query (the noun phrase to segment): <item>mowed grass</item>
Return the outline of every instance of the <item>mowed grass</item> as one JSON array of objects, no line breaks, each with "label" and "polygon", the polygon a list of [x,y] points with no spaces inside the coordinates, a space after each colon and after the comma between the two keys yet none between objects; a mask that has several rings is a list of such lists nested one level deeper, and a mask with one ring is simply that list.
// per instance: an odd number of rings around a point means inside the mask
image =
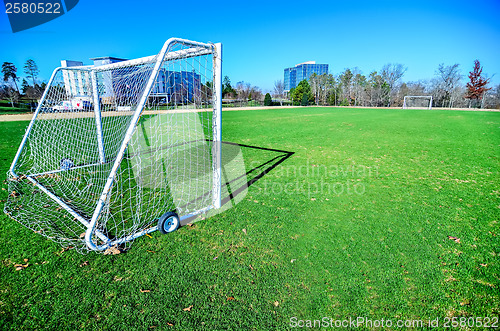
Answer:
[{"label": "mowed grass", "polygon": [[[289,329],[292,316],[302,320],[356,318],[427,321],[449,317],[498,317],[500,313],[500,173],[500,113],[439,110],[397,110],[318,108],[298,108],[223,112],[223,140],[253,146],[283,150],[295,153],[252,184],[241,202],[225,212],[167,235],[156,234],[138,239],[127,253],[111,256],[92,253],[81,255],[71,250],[64,251],[56,244],[30,231],[4,215],[0,216],[0,329],[148,329]],[[7,172],[28,122],[0,122],[0,173]],[[242,148],[249,172],[275,157],[271,151]],[[9,192],[4,181],[0,195],[3,203]],[[15,271],[16,263],[29,264],[24,270]]]}]

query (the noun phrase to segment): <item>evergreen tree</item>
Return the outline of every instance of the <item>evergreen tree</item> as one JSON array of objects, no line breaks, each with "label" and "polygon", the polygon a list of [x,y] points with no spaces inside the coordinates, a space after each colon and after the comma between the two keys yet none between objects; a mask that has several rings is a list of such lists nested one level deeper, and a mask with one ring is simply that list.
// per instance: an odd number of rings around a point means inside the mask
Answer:
[{"label": "evergreen tree", "polygon": [[23,78],[21,88],[22,93],[25,94],[26,94],[27,90],[30,86],[26,80],[26,79]]},{"label": "evergreen tree", "polygon": [[8,62],[4,62],[2,65],[2,69],[3,79],[7,83],[10,77],[13,81],[16,87],[17,92],[19,93],[19,89],[17,85],[17,79],[18,81],[17,73],[17,69],[13,63]]},{"label": "evergreen tree", "polygon": [[307,106],[309,105],[309,101],[308,98],[309,100],[307,93],[303,93],[302,99],[301,102],[301,106]]},{"label": "evergreen tree", "polygon": [[231,94],[236,94],[236,92],[232,86],[230,80],[228,76],[225,76],[223,80],[222,87],[222,91],[223,97],[227,97]]},{"label": "evergreen tree", "polygon": [[38,68],[34,60],[30,59],[28,59],[25,64],[24,69],[24,73],[29,76],[32,80],[34,89],[36,86],[36,78],[39,72]]},{"label": "evergreen tree", "polygon": [[272,98],[270,94],[268,93],[266,93],[264,100],[264,106],[272,106]]},{"label": "evergreen tree", "polygon": [[314,97],[311,91],[311,88],[307,80],[302,80],[297,86],[297,87],[291,90],[290,93],[295,105],[301,105],[303,104],[304,96],[305,94],[305,101],[306,99],[308,104],[314,102]]}]

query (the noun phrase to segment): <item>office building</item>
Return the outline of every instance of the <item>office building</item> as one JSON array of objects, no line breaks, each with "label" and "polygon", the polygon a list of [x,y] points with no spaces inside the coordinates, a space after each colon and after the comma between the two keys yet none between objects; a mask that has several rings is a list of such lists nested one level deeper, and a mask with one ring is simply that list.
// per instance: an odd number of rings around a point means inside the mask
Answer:
[{"label": "office building", "polygon": [[314,73],[318,75],[324,74],[328,74],[328,64],[318,64],[314,61],[309,61],[302,63],[298,64],[293,67],[284,69],[284,86],[285,92],[291,91],[290,89],[294,88],[303,80],[308,80],[310,76]]}]

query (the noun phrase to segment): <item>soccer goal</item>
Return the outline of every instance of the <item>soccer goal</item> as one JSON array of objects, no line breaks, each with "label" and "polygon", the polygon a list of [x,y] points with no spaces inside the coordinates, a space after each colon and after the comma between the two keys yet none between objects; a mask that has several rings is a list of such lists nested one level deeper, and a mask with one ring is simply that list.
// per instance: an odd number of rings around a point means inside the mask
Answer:
[{"label": "soccer goal", "polygon": [[22,141],[8,174],[9,196],[4,210],[11,217],[25,226],[67,247],[71,246],[81,251],[89,250],[102,251],[117,246],[127,248],[134,239],[157,230],[167,233],[177,229],[182,221],[221,207],[220,141],[221,137],[221,44],[210,44],[174,38],[167,40],[157,55],[100,65],[57,68],[53,73]]},{"label": "soccer goal", "polygon": [[403,109],[413,108],[416,109],[432,109],[432,100],[433,100],[432,96],[405,96],[404,98]]}]

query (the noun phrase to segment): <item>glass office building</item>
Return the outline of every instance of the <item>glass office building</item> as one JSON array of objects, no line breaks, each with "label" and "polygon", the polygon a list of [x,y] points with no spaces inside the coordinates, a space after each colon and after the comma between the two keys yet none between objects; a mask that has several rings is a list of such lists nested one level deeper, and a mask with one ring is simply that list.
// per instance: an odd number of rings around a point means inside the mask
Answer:
[{"label": "glass office building", "polygon": [[308,62],[300,63],[291,68],[284,69],[284,88],[287,93],[290,89],[295,88],[303,79],[308,80],[310,76],[314,73],[318,75],[324,74],[328,74],[328,64],[316,64],[315,61],[310,61]]}]

